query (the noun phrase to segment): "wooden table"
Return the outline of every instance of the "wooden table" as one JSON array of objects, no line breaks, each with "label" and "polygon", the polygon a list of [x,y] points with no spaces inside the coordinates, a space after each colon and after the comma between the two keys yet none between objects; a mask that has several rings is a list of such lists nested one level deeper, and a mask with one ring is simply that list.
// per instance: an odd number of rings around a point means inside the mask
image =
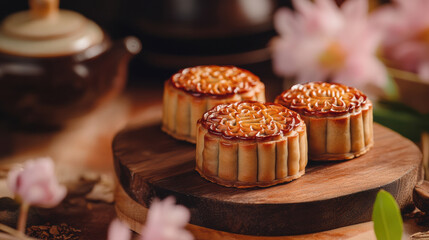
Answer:
[{"label": "wooden table", "polygon": [[[138,124],[146,124],[161,119],[161,100],[162,92],[160,86],[153,86],[149,88],[136,89],[128,89],[125,93],[109,103],[99,107],[88,114],[77,119],[70,121],[63,129],[46,131],[9,129],[0,125],[0,142],[9,143],[6,149],[0,148],[0,197],[13,197],[6,186],[5,179],[8,169],[24,161],[32,158],[49,156],[55,161],[57,173],[61,182],[69,186],[76,187],[76,183],[84,175],[103,175],[114,178],[111,148],[111,142],[115,134],[127,125]],[[36,225],[65,223],[81,231],[80,239],[106,239],[108,225],[116,216],[113,204],[100,201],[92,201],[86,200],[84,195],[91,189],[80,189],[71,193],[60,206],[53,209],[37,209],[35,214],[30,214],[28,226]],[[4,208],[8,207],[0,205],[0,222],[12,225],[16,223],[16,213],[8,213]]]}]

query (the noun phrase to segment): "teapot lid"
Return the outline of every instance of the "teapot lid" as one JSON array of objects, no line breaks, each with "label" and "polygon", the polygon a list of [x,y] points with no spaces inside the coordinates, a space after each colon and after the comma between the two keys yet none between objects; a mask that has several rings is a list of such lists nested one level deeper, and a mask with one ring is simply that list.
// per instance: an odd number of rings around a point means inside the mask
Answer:
[{"label": "teapot lid", "polygon": [[103,31],[97,24],[78,13],[72,11],[59,9],[59,0],[29,0],[30,10],[15,13],[7,17],[0,26],[0,52],[16,55],[34,57],[61,56],[76,53],[102,42],[104,35]]}]

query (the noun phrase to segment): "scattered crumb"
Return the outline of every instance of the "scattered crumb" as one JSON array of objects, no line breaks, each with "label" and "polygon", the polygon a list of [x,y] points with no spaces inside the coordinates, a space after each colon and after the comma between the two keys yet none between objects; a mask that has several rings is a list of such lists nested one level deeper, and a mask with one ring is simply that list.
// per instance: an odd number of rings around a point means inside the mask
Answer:
[{"label": "scattered crumb", "polygon": [[45,225],[27,227],[27,234],[28,236],[43,240],[78,240],[80,237],[81,230],[77,229],[74,228],[64,223],[63,223],[59,225],[52,225],[49,222]]}]

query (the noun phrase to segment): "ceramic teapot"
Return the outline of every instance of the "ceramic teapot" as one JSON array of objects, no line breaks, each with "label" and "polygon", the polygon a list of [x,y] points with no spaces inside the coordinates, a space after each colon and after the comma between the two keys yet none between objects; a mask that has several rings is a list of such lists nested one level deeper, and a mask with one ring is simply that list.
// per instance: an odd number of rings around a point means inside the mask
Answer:
[{"label": "ceramic teapot", "polygon": [[24,124],[49,125],[61,125],[69,119],[81,115],[118,94],[123,88],[126,83],[128,63],[131,57],[139,52],[141,48],[140,41],[134,37],[127,37],[121,40],[113,42],[107,34],[95,23],[76,12],[59,9],[59,0],[29,0],[30,10],[16,13],[6,17],[0,28],[0,112],[8,118]]}]

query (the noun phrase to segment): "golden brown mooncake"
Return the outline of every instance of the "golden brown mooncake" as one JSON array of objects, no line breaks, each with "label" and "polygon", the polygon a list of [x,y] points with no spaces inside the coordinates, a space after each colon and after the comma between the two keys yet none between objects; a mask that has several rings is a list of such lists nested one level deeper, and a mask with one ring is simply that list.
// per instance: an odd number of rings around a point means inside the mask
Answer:
[{"label": "golden brown mooncake", "polygon": [[218,105],[204,114],[197,124],[196,163],[196,169],[203,178],[218,184],[229,187],[245,188],[256,187],[265,187],[294,180],[304,175],[307,162],[307,140],[305,123],[296,112],[290,110],[281,105],[272,103],[262,103],[254,101],[243,101],[234,103]]},{"label": "golden brown mooncake", "polygon": [[231,66],[198,66],[184,69],[173,75],[170,79],[165,82],[164,88],[162,128],[165,132],[178,139],[195,143],[196,133],[196,123],[206,111],[218,104],[246,100],[265,101],[265,86],[257,76],[246,70]]},{"label": "golden brown mooncake", "polygon": [[275,102],[299,113],[306,124],[308,136],[309,158],[312,160],[343,160],[355,158],[367,152],[373,145],[373,123],[372,104],[365,94],[355,88],[333,83],[329,83],[311,82],[306,84],[297,84],[290,89],[285,91],[276,98]]}]

